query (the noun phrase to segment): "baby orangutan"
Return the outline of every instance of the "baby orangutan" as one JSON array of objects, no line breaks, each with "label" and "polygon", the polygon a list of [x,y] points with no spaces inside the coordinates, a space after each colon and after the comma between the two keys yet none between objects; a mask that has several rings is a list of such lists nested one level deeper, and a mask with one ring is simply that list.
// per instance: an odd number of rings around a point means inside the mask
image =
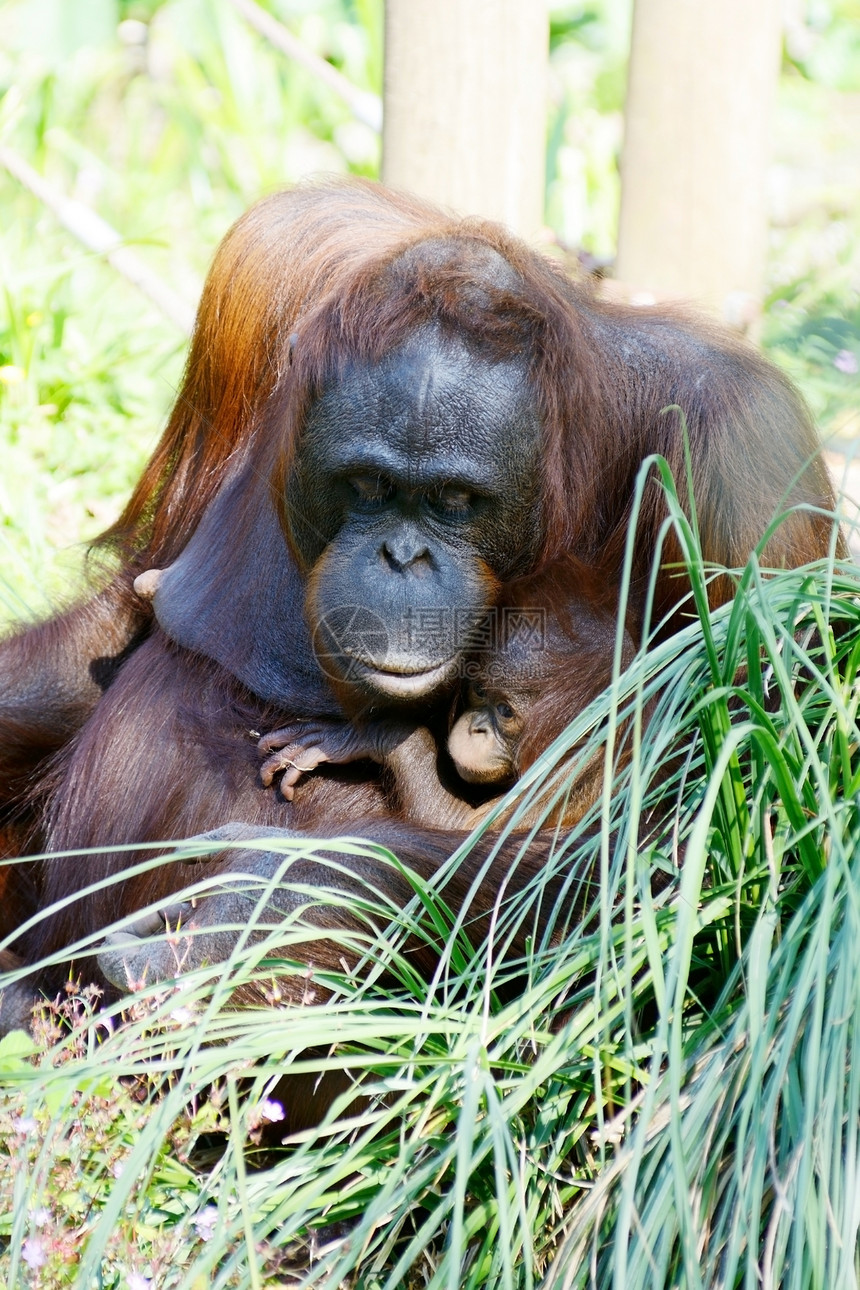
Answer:
[{"label": "baby orangutan", "polygon": [[[386,719],[346,723],[300,722],[263,736],[258,746],[266,758],[259,772],[266,787],[282,771],[281,792],[290,800],[300,779],[323,762],[342,764],[367,757],[383,765],[392,776],[403,818],[428,828],[473,829],[486,817],[507,790],[586,706],[611,682],[615,646],[616,611],[599,587],[597,575],[569,561],[544,573],[512,584],[492,616],[494,647],[467,656],[462,668],[468,679],[454,708],[444,754],[427,726]],[[561,809],[550,821],[574,824],[597,798],[602,786],[602,757],[583,764]],[[497,792],[474,805],[463,798],[475,795],[468,786],[494,787]],[[635,651],[631,637],[623,631],[621,666],[626,667]],[[521,827],[529,827],[546,813],[540,802],[533,804]]]}]

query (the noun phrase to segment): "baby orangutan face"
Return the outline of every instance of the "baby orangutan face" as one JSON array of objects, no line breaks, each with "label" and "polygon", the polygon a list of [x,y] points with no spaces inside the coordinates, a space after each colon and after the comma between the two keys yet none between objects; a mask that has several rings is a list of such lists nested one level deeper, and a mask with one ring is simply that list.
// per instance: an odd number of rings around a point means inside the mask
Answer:
[{"label": "baby orangutan face", "polygon": [[524,727],[527,697],[507,689],[503,691],[489,684],[472,683],[466,693],[466,707],[451,729],[447,745],[449,753],[461,778],[468,783],[497,784],[514,780],[519,773],[518,754],[520,738]]}]

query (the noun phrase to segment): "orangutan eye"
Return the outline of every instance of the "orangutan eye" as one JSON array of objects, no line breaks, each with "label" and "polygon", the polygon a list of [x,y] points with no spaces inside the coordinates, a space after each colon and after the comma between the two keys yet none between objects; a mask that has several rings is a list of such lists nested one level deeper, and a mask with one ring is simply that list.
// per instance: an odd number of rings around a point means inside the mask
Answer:
[{"label": "orangutan eye", "polygon": [[501,702],[496,705],[497,714],[504,720],[511,720],[515,717],[515,713],[512,707],[507,702]]},{"label": "orangutan eye", "polygon": [[427,495],[426,500],[427,506],[433,513],[442,518],[458,518],[467,516],[472,509],[473,501],[473,495],[469,490],[452,486],[441,488],[438,492]]},{"label": "orangutan eye", "polygon": [[391,482],[381,477],[373,476],[353,476],[348,481],[355,495],[358,503],[362,509],[370,509],[381,506],[393,496],[395,490]]}]

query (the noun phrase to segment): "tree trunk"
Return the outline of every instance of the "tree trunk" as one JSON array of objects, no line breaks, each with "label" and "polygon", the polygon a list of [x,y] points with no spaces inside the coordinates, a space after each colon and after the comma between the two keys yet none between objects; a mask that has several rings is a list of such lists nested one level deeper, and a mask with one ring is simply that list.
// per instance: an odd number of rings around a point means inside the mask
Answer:
[{"label": "tree trunk", "polygon": [[767,226],[766,182],[771,118],[780,60],[780,0],[636,0],[625,123],[617,277],[631,292],[698,299],[740,327],[750,326],[757,314],[762,296]]},{"label": "tree trunk", "polygon": [[546,73],[548,54],[548,20],[544,0],[386,0],[383,154],[382,175],[387,185],[414,191],[462,214],[477,214],[500,220],[525,236],[533,235],[542,227],[545,177]]}]

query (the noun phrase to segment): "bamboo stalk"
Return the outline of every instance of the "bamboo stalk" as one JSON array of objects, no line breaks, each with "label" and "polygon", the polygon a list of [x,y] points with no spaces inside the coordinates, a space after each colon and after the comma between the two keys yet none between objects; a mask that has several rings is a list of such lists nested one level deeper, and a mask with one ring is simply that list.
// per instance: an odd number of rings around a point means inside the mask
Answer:
[{"label": "bamboo stalk", "polygon": [[356,87],[341,73],[329,63],[309,50],[281,23],[252,0],[231,0],[234,7],[249,24],[283,54],[304,67],[344,100],[356,118],[378,132],[382,130],[382,104],[379,96]]},{"label": "bamboo stalk", "polygon": [[0,165],[50,210],[62,225],[88,249],[104,256],[114,269],[146,296],[165,316],[186,334],[190,334],[194,320],[194,309],[158,277],[140,258],[136,253],[124,244],[121,235],[99,215],[83,203],[67,196],[49,183],[13,150],[0,144]]}]

